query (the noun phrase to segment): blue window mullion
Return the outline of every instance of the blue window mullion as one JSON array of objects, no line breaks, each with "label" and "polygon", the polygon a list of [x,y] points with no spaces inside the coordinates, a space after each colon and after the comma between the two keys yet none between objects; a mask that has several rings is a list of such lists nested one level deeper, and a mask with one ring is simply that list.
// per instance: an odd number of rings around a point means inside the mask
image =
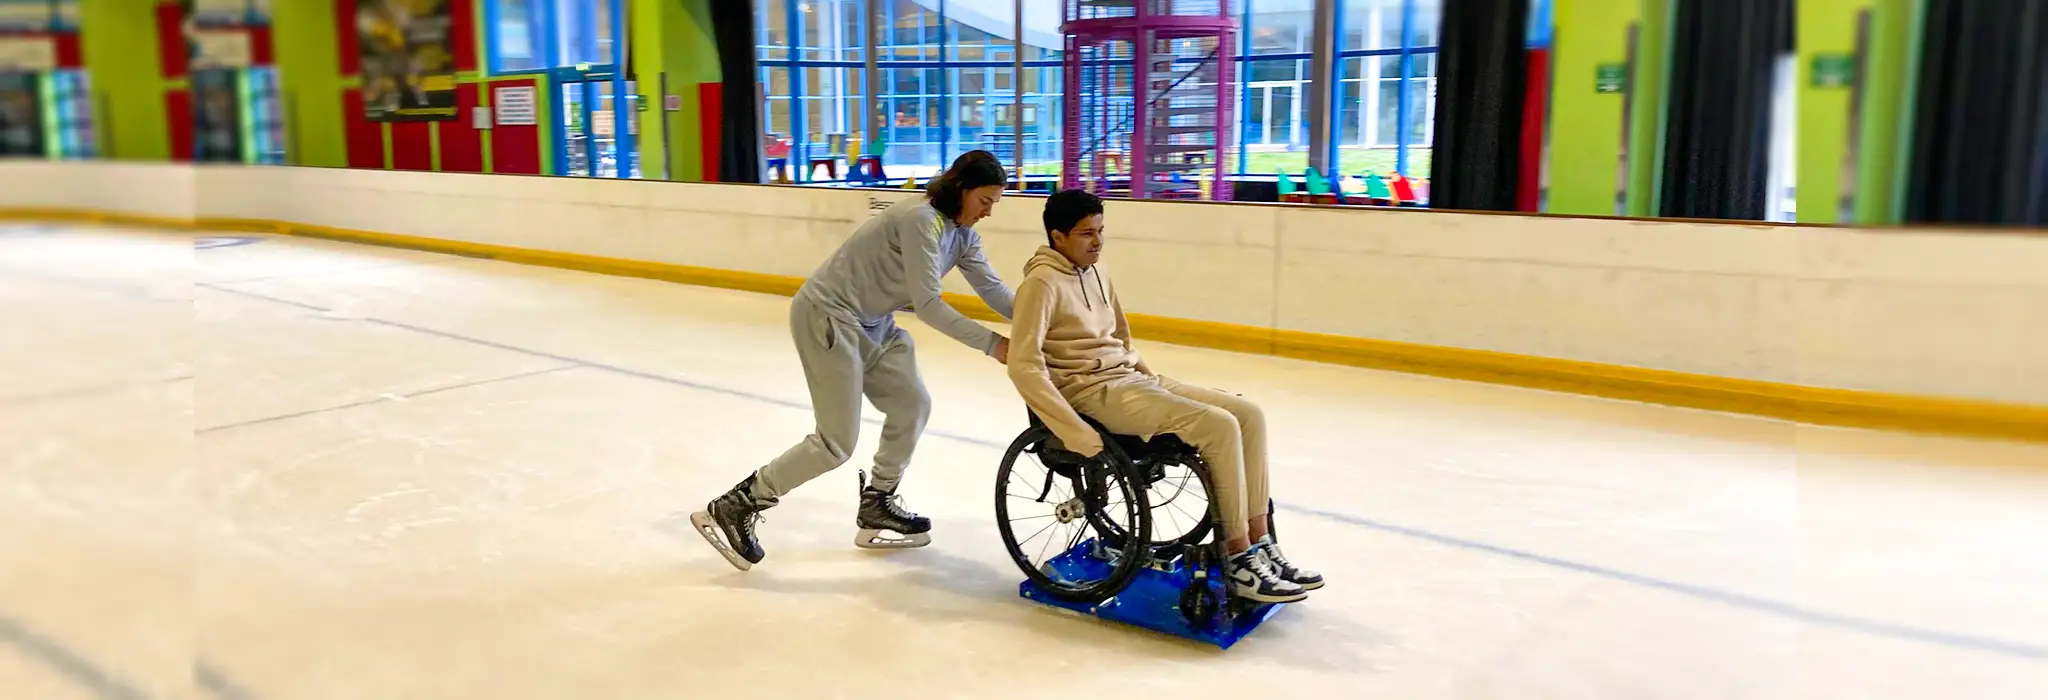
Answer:
[{"label": "blue window mullion", "polygon": [[1395,172],[1405,176],[1409,169],[1409,116],[1411,105],[1409,85],[1413,67],[1413,22],[1416,0],[1404,0],[1401,35],[1401,48],[1400,55],[1401,77],[1397,85],[1397,147]]},{"label": "blue window mullion", "polygon": [[1244,0],[1241,23],[1239,62],[1240,73],[1237,80],[1240,90],[1239,101],[1240,109],[1247,113],[1241,113],[1238,118],[1240,135],[1237,149],[1238,153],[1237,175],[1243,176],[1248,165],[1248,145],[1250,136],[1249,101],[1249,68],[1251,49],[1251,38],[1252,6],[1256,0]]},{"label": "blue window mullion", "polygon": [[791,137],[791,148],[787,158],[787,167],[793,181],[799,183],[807,181],[807,174],[799,164],[804,157],[807,146],[804,122],[802,55],[799,48],[802,44],[799,20],[798,0],[784,0],[786,25],[789,41],[790,57],[798,63],[791,68],[789,78],[791,90],[790,107]]},{"label": "blue window mullion", "polygon": [[484,5],[485,42],[486,52],[485,68],[487,73],[494,75],[502,72],[502,65],[499,48],[502,44],[499,29],[499,0],[485,0]]},{"label": "blue window mullion", "polygon": [[939,118],[940,141],[939,164],[942,169],[950,163],[947,155],[950,151],[953,84],[956,78],[948,69],[951,38],[946,26],[947,0],[940,0],[938,30],[939,45],[938,60],[940,73]]},{"label": "blue window mullion", "polygon": [[609,3],[612,40],[611,52],[613,97],[616,176],[621,179],[631,178],[637,154],[637,148],[631,127],[635,114],[630,105],[631,101],[626,85],[625,66],[624,15],[621,0],[597,0]]}]

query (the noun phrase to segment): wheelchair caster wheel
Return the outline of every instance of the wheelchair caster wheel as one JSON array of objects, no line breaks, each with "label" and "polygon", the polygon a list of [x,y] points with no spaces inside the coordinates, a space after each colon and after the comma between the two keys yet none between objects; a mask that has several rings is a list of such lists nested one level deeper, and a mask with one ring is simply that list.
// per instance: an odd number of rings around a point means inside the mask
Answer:
[{"label": "wheelchair caster wheel", "polygon": [[1179,611],[1191,628],[1198,630],[1209,630],[1215,625],[1220,607],[1218,594],[1205,582],[1198,581],[1182,590],[1178,604]]}]

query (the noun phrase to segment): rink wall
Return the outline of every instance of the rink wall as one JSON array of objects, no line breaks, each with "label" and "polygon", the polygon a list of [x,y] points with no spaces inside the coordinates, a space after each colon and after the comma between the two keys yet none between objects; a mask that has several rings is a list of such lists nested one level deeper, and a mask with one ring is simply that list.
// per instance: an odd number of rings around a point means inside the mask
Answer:
[{"label": "rink wall", "polygon": [[[2048,236],[2012,232],[1860,229],[1263,205],[1111,201],[1109,266],[1141,338],[1829,424],[2048,439]],[[41,216],[111,215],[188,221],[206,228],[269,231],[477,255],[515,261],[787,295],[871,210],[912,192],[275,167],[28,163],[0,165],[0,211]],[[992,263],[1011,280],[1042,239],[1036,197],[1012,195],[980,229]],[[994,317],[956,277],[946,283],[956,305],[986,320]]]}]

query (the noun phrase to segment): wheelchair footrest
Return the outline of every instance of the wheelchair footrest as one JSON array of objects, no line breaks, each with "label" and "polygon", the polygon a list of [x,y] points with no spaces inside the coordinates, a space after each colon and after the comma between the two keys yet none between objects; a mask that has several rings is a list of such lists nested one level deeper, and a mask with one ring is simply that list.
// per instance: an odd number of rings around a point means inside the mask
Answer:
[{"label": "wheelchair footrest", "polygon": [[[1279,612],[1285,605],[1226,599],[1220,572],[1213,571],[1201,584],[1210,588],[1210,600],[1217,601],[1202,620],[1190,621],[1182,609],[1182,599],[1190,586],[1196,585],[1194,568],[1180,560],[1171,568],[1140,567],[1124,589],[1109,599],[1094,605],[1057,599],[1028,579],[1020,584],[1020,596],[1036,602],[1205,643],[1227,649]],[[1090,540],[1047,563],[1054,578],[1069,580],[1096,580],[1108,575],[1111,565],[1093,555],[1094,545]]]}]

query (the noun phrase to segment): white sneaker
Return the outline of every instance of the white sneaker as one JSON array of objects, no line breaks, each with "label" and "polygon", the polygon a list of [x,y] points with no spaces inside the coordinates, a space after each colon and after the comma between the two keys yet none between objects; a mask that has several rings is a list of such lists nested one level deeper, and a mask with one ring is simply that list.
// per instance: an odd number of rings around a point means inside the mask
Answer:
[{"label": "white sneaker", "polygon": [[1225,577],[1232,593],[1237,596],[1260,602],[1273,603],[1295,602],[1307,598],[1307,591],[1298,585],[1280,578],[1275,572],[1259,548],[1255,547],[1232,557],[1226,565]]},{"label": "white sneaker", "polygon": [[1254,543],[1252,549],[1261,553],[1280,579],[1296,584],[1306,591],[1311,591],[1323,587],[1324,579],[1319,573],[1297,567],[1288,561],[1273,538],[1269,535]]}]

